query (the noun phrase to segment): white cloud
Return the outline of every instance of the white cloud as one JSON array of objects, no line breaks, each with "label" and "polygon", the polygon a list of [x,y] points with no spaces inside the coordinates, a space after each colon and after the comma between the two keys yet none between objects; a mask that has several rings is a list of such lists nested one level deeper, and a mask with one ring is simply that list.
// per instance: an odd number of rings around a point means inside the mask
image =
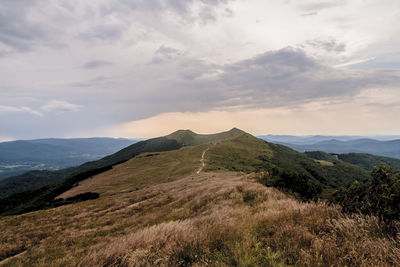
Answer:
[{"label": "white cloud", "polygon": [[39,108],[45,112],[65,112],[78,111],[80,108],[81,107],[75,104],[65,101],[57,100],[52,100]]},{"label": "white cloud", "polygon": [[17,107],[13,106],[0,105],[0,114],[3,113],[27,113],[38,116],[42,116],[43,114],[29,107],[21,106]]}]

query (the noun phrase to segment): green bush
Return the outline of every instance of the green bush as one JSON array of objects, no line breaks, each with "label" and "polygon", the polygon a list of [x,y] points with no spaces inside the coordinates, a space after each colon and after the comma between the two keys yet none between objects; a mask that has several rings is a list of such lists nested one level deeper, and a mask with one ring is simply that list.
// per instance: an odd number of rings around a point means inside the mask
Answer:
[{"label": "green bush", "polygon": [[335,196],[335,200],[338,201],[346,212],[360,212],[366,214],[374,215],[387,222],[400,219],[400,174],[391,167],[383,164],[378,167],[374,167],[371,173],[371,178],[367,183],[361,184],[357,182],[353,182],[351,185],[344,189],[341,189]]}]

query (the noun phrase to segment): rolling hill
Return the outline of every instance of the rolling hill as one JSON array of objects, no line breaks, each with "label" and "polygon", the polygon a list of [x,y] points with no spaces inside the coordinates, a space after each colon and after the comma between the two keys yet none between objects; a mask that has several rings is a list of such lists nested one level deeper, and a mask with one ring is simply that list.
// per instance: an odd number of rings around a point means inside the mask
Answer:
[{"label": "rolling hill", "polygon": [[75,139],[47,139],[23,140],[0,143],[0,180],[8,177],[15,176],[33,170],[58,170],[64,168],[81,164],[89,161],[96,160],[113,153],[136,142],[136,140],[108,138],[77,138]]},{"label": "rolling hill", "polygon": [[345,162],[358,166],[366,170],[371,171],[374,166],[378,166],[384,164],[392,167],[395,169],[400,170],[400,159],[391,158],[387,157],[379,156],[363,153],[358,153],[336,154],[333,153],[331,154],[320,151],[310,151],[308,152],[303,152],[309,157],[318,160],[322,160],[334,163],[336,164],[339,160]]},{"label": "rolling hill", "polygon": [[[287,147],[266,142],[235,128],[229,131],[217,134],[207,135],[200,135],[188,130],[180,130],[167,136],[141,141],[105,158],[78,166],[53,172],[49,171],[32,172],[0,182],[0,191],[3,198],[0,202],[2,206],[0,212],[4,214],[12,214],[61,205],[65,202],[54,202],[54,198],[90,177],[102,172],[113,171],[115,165],[128,161],[145,152],[160,152],[182,148],[210,144],[210,162],[207,166],[208,170],[214,170],[239,171],[248,173],[253,172],[266,172],[265,180],[266,184],[294,191],[302,198],[316,198],[326,191],[344,186],[356,180],[361,181],[368,179],[368,172],[356,166],[342,162],[331,166],[327,166]],[[157,155],[148,158],[158,159]]]},{"label": "rolling hill", "polygon": [[[17,194],[8,199],[12,205],[19,201],[19,205],[13,206],[0,217],[0,265],[15,266],[236,266],[394,266],[400,263],[399,240],[389,237],[384,228],[375,217],[359,215],[355,216],[343,214],[339,206],[330,206],[321,202],[304,202],[265,184],[292,191],[302,197],[320,196],[323,191],[354,181],[355,177],[367,179],[365,170],[347,163],[325,164],[286,147],[266,142],[237,129],[214,135],[198,135],[190,131],[179,131],[167,136],[139,142],[103,159],[79,167],[81,172],[57,184],[26,193]],[[201,169],[203,156],[206,167]]]},{"label": "rolling hill", "polygon": [[385,141],[373,140],[375,139],[360,138],[362,139],[357,139],[345,141],[337,140],[336,139],[326,140],[310,144],[298,144],[286,142],[276,142],[289,147],[295,150],[300,152],[311,151],[323,151],[329,153],[343,154],[346,153],[365,153],[382,156],[400,159],[400,139]]}]

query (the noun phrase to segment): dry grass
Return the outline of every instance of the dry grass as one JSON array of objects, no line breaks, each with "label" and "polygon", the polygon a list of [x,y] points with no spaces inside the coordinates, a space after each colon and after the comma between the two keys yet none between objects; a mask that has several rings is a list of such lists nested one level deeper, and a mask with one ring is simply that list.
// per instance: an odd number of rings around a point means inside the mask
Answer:
[{"label": "dry grass", "polygon": [[323,160],[314,160],[324,166],[334,166],[334,163],[329,161]]},{"label": "dry grass", "polygon": [[27,252],[8,261],[6,265],[15,266],[178,266],[284,266],[288,265],[311,266],[400,266],[400,239],[386,237],[375,217],[351,216],[342,215],[338,208],[319,203],[301,203],[272,188],[267,188],[256,182],[257,175],[240,175],[236,173],[201,173],[200,175],[190,174],[171,182],[146,187],[136,191],[104,196],[97,199],[44,211],[40,211],[17,216],[0,218],[0,257],[4,258],[20,251]]},{"label": "dry grass", "polygon": [[195,172],[199,167],[199,160],[203,152],[209,145],[201,145],[194,147],[185,147],[178,150],[165,152],[149,153],[144,153],[124,163],[114,166],[111,170],[92,177],[81,182],[75,187],[59,196],[61,198],[66,198],[90,191],[98,193],[102,195],[107,195],[140,189],[146,186],[159,183],[169,182],[188,174]]}]

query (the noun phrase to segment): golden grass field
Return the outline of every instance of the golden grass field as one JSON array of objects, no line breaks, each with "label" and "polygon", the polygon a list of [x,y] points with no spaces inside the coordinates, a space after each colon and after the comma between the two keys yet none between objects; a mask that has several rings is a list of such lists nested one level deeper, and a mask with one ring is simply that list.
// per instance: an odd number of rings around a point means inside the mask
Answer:
[{"label": "golden grass field", "polygon": [[400,266],[400,236],[387,237],[376,217],[342,214],[339,207],[320,203],[307,203],[301,202],[273,188],[265,187],[258,182],[259,175],[230,172],[203,171],[196,175],[204,149],[210,148],[205,157],[206,171],[209,157],[218,146],[202,145],[168,152],[143,154],[108,171],[86,180],[59,197],[65,197],[89,191],[100,193],[100,198],[51,209],[0,218],[0,265],[5,266]]}]

